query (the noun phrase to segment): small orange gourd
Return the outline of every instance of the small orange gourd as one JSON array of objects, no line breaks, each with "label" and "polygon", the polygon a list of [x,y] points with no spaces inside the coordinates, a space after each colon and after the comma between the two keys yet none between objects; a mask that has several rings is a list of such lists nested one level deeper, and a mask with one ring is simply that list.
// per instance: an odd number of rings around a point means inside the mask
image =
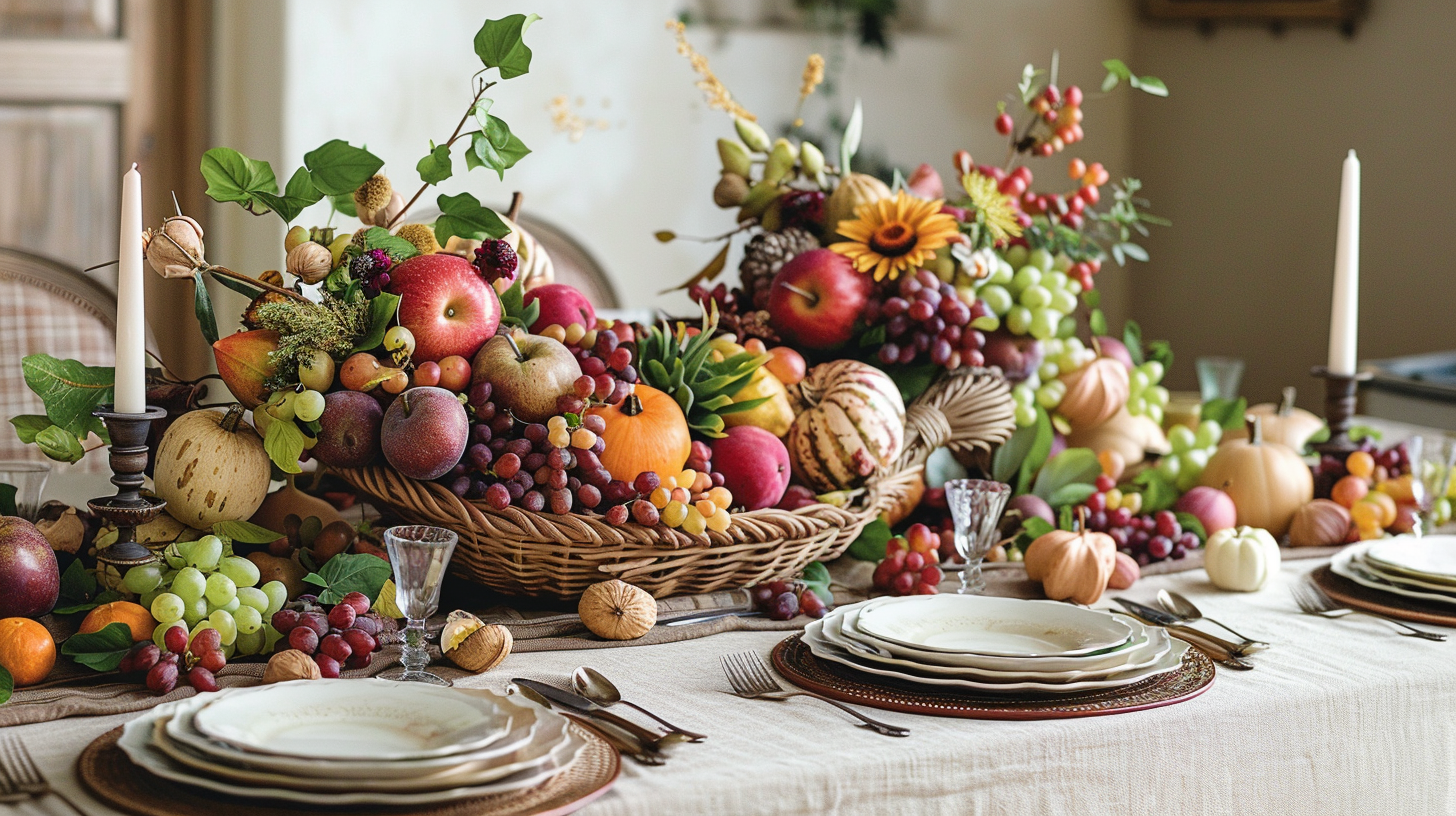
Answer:
[{"label": "small orange gourd", "polygon": [[1129,373],[1124,364],[1113,358],[1099,356],[1081,368],[1062,375],[1060,379],[1066,386],[1066,392],[1057,410],[1068,422],[1074,430],[1092,428],[1108,421],[1126,405],[1130,391]]},{"label": "small orange gourd", "polygon": [[1099,600],[1113,574],[1116,563],[1117,548],[1114,540],[1107,534],[1083,530],[1079,532],[1055,530],[1036,538],[1024,553],[1024,564],[1028,578],[1041,582],[1046,596],[1054,600],[1069,600],[1083,604],[1091,604]]},{"label": "small orange gourd", "polygon": [[617,406],[601,405],[590,408],[587,413],[601,416],[607,425],[601,434],[606,446],[598,458],[614,479],[631,482],[641,473],[650,471],[665,477],[681,473],[691,453],[691,437],[684,413],[674,398],[660,390],[638,383],[627,398]]},{"label": "small orange gourd", "polygon": [[1263,436],[1266,442],[1275,442],[1286,445],[1297,452],[1303,451],[1310,438],[1325,426],[1324,421],[1309,411],[1295,407],[1296,390],[1292,387],[1285,387],[1280,403],[1264,403],[1252,406],[1247,411],[1248,415],[1261,417]]},{"label": "small orange gourd", "polygon": [[1211,457],[1200,479],[1200,484],[1222,489],[1232,498],[1236,509],[1237,525],[1264,529],[1277,538],[1288,532],[1296,512],[1313,499],[1313,479],[1310,471],[1296,451],[1285,445],[1264,440],[1262,430],[1262,417],[1255,415],[1249,420],[1249,439],[1225,441]]}]

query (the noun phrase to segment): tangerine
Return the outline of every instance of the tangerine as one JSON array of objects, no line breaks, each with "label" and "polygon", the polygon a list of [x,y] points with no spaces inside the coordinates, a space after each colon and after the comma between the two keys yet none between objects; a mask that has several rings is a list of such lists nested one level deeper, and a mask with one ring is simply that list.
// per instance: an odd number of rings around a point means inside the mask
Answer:
[{"label": "tangerine", "polygon": [[17,687],[35,684],[44,680],[54,666],[56,658],[56,646],[51,634],[43,625],[32,619],[20,617],[0,619],[0,665],[9,671]]},{"label": "tangerine", "polygon": [[133,642],[141,642],[151,639],[157,623],[148,609],[136,603],[125,601],[116,601],[96,607],[87,614],[80,626],[79,633],[89,633],[98,631],[113,623],[118,622],[126,624],[130,630]]}]

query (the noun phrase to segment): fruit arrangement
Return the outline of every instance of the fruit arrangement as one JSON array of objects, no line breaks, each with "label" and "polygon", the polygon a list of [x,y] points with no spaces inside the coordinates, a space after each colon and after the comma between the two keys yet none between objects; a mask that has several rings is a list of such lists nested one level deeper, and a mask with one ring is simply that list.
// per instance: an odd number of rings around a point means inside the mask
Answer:
[{"label": "fruit arrangement", "polygon": [[942,538],[923,523],[911,524],[903,536],[896,536],[887,542],[886,557],[876,566],[872,581],[873,587],[891,595],[936,594],[943,575],[938,565]]}]

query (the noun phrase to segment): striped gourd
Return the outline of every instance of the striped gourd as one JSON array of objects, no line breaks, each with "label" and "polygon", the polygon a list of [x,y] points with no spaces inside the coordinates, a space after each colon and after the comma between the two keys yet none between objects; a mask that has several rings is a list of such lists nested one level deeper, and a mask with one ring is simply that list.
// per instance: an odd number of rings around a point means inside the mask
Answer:
[{"label": "striped gourd", "polygon": [[875,367],[854,360],[839,360],[815,366],[791,392],[798,413],[785,439],[796,478],[811,488],[821,492],[858,487],[878,470],[889,467],[900,455],[904,440],[905,407],[898,388],[888,376]]}]

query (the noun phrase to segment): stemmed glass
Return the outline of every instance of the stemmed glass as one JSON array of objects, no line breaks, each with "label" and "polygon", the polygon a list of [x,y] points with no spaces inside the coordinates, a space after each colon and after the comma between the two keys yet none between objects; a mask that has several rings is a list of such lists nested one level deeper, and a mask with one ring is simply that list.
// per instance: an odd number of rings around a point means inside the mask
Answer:
[{"label": "stemmed glass", "polygon": [[18,516],[32,522],[36,520],[41,504],[41,496],[51,471],[50,465],[44,462],[30,461],[2,461],[0,465],[0,484],[10,485],[15,488],[14,502]]},{"label": "stemmed glass", "polygon": [[954,522],[954,539],[956,551],[966,562],[961,578],[960,594],[982,594],[985,590],[985,583],[982,573],[982,561],[995,544],[998,524],[1012,490],[1008,484],[985,480],[962,479],[945,482],[944,489]]},{"label": "stemmed glass", "polygon": [[404,637],[402,673],[385,674],[386,679],[424,682],[448,687],[449,682],[425,670],[429,660],[425,643],[427,618],[437,611],[442,582],[458,539],[456,533],[443,528],[421,525],[390,527],[384,535],[387,550],[393,567],[397,604],[407,621]]},{"label": "stemmed glass", "polygon": [[1446,496],[1450,486],[1453,468],[1456,463],[1456,440],[1449,436],[1432,434],[1412,437],[1406,441],[1407,453],[1412,472],[1412,484],[1420,514],[1420,520],[1412,531],[1417,536],[1434,533],[1435,505],[1442,497]]}]

